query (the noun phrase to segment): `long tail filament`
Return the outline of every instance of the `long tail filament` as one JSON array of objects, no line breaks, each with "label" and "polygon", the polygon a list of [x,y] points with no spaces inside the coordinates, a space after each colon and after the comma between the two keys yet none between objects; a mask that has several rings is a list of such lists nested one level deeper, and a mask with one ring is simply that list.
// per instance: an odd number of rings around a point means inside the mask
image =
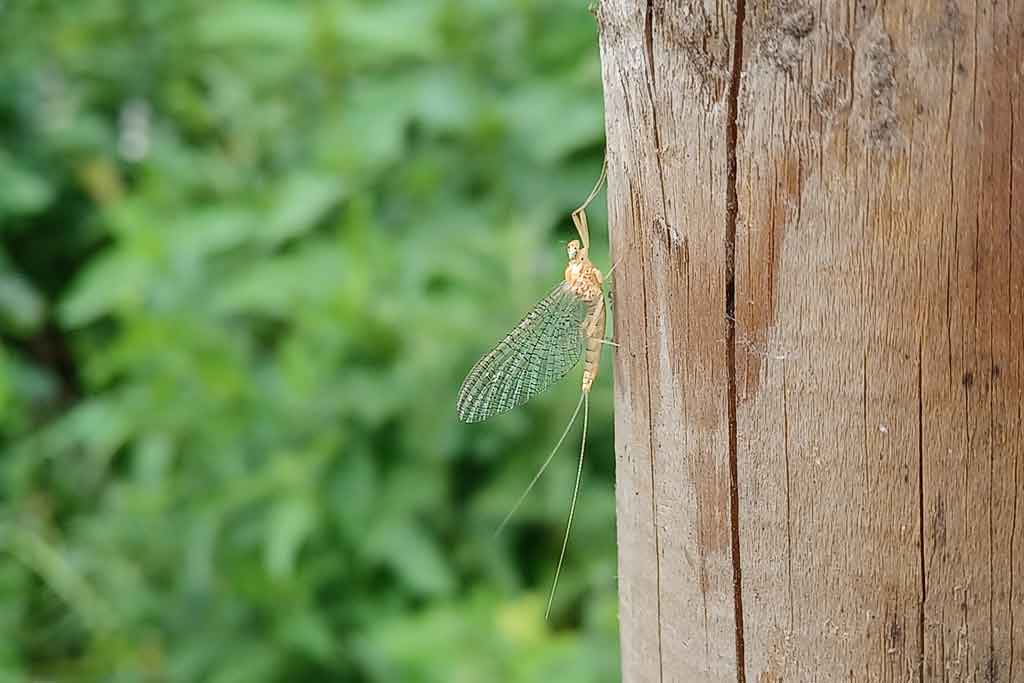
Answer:
[{"label": "long tail filament", "polygon": [[582,473],[586,439],[589,408],[589,394],[585,391],[580,399],[585,403],[580,455],[575,483],[563,542],[545,614],[545,621],[548,618],[553,601],[566,550],[574,514]]},{"label": "long tail filament", "polygon": [[567,436],[573,425],[583,403],[585,394],[581,394],[581,398],[577,405],[573,414],[556,444],[547,458],[539,469],[530,483],[493,533],[492,537],[497,537],[510,520],[514,514],[525,500],[556,454]]}]

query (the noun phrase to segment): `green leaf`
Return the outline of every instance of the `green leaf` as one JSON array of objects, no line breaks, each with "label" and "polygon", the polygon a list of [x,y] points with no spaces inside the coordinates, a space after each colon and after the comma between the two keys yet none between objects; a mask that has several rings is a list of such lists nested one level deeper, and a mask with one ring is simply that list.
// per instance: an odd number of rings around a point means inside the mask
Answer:
[{"label": "green leaf", "polygon": [[431,535],[414,523],[401,523],[370,528],[367,543],[371,557],[388,566],[412,592],[424,595],[448,594],[454,587],[454,579],[440,551]]},{"label": "green leaf", "polygon": [[141,304],[150,278],[149,264],[132,254],[119,251],[113,251],[96,258],[78,279],[67,296],[58,306],[58,316],[62,324],[71,328],[84,326],[123,307]]},{"label": "green leaf", "polygon": [[0,217],[35,213],[44,209],[53,199],[53,189],[46,179],[21,165],[8,153],[0,148]]},{"label": "green leaf", "polygon": [[265,48],[292,49],[297,45],[304,45],[310,38],[312,26],[312,16],[300,5],[283,4],[263,1],[236,0],[218,3],[210,8],[199,24],[198,38],[207,46],[222,48],[241,45]]},{"label": "green leaf", "polygon": [[20,335],[30,334],[37,330],[44,320],[45,304],[43,298],[22,275],[0,266],[0,329],[12,333]]},{"label": "green leaf", "polygon": [[370,3],[362,5],[355,3],[342,4],[335,26],[343,38],[350,46],[351,53],[365,63],[403,58],[428,58],[438,53],[441,47],[436,25],[439,4],[420,2],[416,0],[394,0],[390,2]]},{"label": "green leaf", "polygon": [[266,224],[265,240],[272,246],[302,234],[315,226],[336,205],[343,194],[341,185],[336,178],[312,173],[294,173],[284,182]]},{"label": "green leaf", "polygon": [[317,516],[310,502],[303,498],[290,498],[278,503],[271,512],[269,523],[267,543],[265,549],[265,561],[268,573],[274,578],[285,578],[291,575],[294,570],[297,553],[316,526]]},{"label": "green leaf", "polygon": [[312,611],[303,611],[287,617],[282,626],[281,638],[288,645],[296,651],[304,654],[318,661],[325,662],[330,661],[335,654],[337,645],[329,627],[325,620]]}]

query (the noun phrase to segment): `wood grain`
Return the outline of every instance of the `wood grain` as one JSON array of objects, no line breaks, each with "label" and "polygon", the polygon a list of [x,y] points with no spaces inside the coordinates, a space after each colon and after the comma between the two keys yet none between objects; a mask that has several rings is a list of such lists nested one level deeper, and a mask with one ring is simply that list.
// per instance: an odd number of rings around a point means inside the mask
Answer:
[{"label": "wood grain", "polygon": [[851,2],[649,2],[605,0],[599,8],[609,156],[609,214],[616,270],[616,452],[623,673],[626,681],[1024,680],[1024,282],[1023,0]]}]

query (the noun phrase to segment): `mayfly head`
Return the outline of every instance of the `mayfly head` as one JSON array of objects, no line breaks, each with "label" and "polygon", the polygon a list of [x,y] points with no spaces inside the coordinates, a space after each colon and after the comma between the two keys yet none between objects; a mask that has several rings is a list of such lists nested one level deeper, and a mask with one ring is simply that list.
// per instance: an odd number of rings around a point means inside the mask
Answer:
[{"label": "mayfly head", "polygon": [[583,249],[579,240],[571,240],[567,246],[567,250],[568,258],[570,262],[578,260],[581,254],[585,256],[585,250]]}]

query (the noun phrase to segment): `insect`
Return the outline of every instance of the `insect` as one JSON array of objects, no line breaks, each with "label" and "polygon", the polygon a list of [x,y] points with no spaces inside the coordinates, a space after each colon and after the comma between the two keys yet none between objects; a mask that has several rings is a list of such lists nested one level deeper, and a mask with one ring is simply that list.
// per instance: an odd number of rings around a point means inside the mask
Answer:
[{"label": "insect", "polygon": [[606,176],[606,161],[599,178],[589,196],[571,215],[580,239],[571,241],[567,246],[568,261],[563,280],[529,312],[507,336],[475,364],[462,384],[457,401],[457,413],[460,420],[469,423],[482,421],[521,405],[562,378],[578,363],[581,356],[585,357],[580,399],[570,420],[555,446],[535,476],[494,534],[501,530],[528,495],[555,455],[571,429],[582,407],[584,411],[580,455],[564,538],[544,618],[548,618],[569,538],[582,472],[589,408],[589,393],[598,374],[602,344],[617,345],[604,338],[606,322],[605,277],[589,258],[590,241],[586,210],[599,192]]}]

